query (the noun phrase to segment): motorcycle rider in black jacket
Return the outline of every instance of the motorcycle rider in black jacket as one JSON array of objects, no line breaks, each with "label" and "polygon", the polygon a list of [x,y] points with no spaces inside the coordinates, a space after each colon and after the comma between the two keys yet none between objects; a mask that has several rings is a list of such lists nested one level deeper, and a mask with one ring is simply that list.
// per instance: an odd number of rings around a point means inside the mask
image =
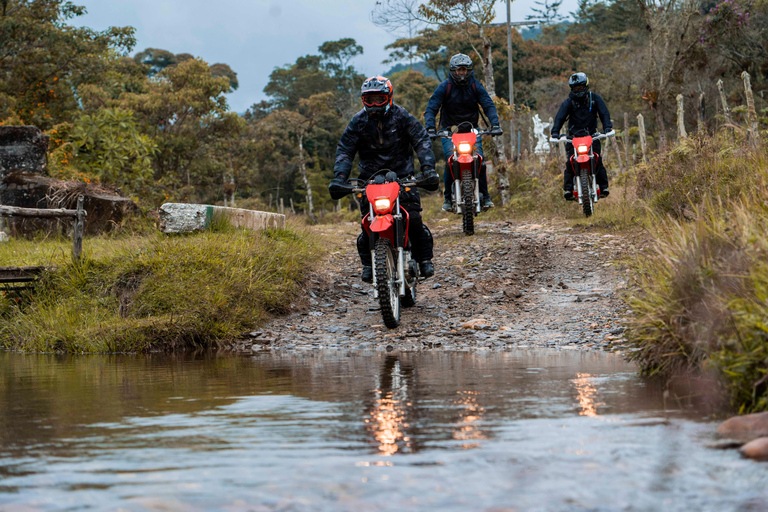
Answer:
[{"label": "motorcycle rider in black jacket", "polygon": [[[386,77],[376,76],[366,79],[361,88],[361,96],[364,108],[353,117],[338,143],[334,171],[335,176],[328,187],[334,200],[345,195],[355,155],[359,155],[359,179],[367,180],[376,172],[382,169],[389,169],[395,172],[400,179],[414,175],[414,150],[418,156],[421,167],[421,181],[427,190],[438,190],[439,178],[435,170],[435,158],[427,132],[417,119],[400,106],[393,103],[393,86]],[[409,191],[403,190],[400,195],[400,204],[409,214],[408,236],[412,242],[412,254],[415,261],[419,262],[421,277],[434,276],[432,234],[422,220],[420,198],[417,188],[413,187]],[[357,240],[358,252],[363,265],[362,279],[366,282],[372,282],[373,275],[368,233],[363,229]],[[367,216],[369,205],[364,199],[361,203],[362,214]]]},{"label": "motorcycle rider in black jacket", "polygon": [[[560,130],[568,118],[568,135],[573,136],[580,136],[593,135],[597,130],[597,118],[600,118],[604,134],[612,130],[612,124],[607,106],[602,98],[589,90],[589,80],[585,73],[575,73],[569,79],[569,84],[571,91],[568,98],[562,104],[553,123],[551,137],[560,138]],[[596,163],[596,180],[600,190],[600,198],[609,196],[607,172],[601,154],[601,145],[599,140],[593,142],[593,151],[598,157]],[[568,156],[564,172],[564,198],[570,201],[575,199],[573,191],[574,172],[570,159],[574,152],[572,145],[567,145],[567,152]]]}]

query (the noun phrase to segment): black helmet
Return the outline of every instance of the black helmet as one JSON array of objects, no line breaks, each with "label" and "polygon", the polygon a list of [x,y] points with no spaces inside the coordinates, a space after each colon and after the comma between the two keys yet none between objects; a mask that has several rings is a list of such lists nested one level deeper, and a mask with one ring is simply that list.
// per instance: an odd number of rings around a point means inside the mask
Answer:
[{"label": "black helmet", "polygon": [[[471,58],[464,54],[459,53],[451,57],[449,64],[450,76],[458,86],[466,86],[470,81],[470,73],[472,70],[473,64]],[[467,69],[467,73],[464,77],[459,76],[456,72],[459,67],[464,67]]]},{"label": "black helmet", "polygon": [[366,79],[362,85],[361,90],[361,97],[365,110],[370,115],[385,115],[389,110],[393,101],[393,86],[388,78],[381,76],[375,76]]},{"label": "black helmet", "polygon": [[574,73],[569,79],[569,86],[571,90],[571,94],[576,98],[580,99],[585,97],[589,90],[589,79],[585,73]]}]

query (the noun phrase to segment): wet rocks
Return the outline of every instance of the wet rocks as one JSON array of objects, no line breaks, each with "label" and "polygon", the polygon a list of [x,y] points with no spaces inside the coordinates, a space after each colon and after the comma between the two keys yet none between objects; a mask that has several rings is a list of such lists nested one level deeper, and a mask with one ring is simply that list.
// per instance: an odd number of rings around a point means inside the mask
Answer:
[{"label": "wet rocks", "polygon": [[717,433],[722,437],[740,440],[745,442],[762,437],[768,437],[768,412],[764,412],[729,418],[718,427]]},{"label": "wet rocks", "polygon": [[761,437],[748,442],[739,449],[740,454],[745,457],[758,460],[768,460],[768,437]]}]

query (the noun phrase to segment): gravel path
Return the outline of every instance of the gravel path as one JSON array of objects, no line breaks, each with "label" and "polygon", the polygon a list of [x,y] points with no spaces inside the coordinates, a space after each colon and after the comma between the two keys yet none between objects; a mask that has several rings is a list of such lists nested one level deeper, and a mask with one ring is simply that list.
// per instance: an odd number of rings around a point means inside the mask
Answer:
[{"label": "gravel path", "polygon": [[242,343],[238,350],[338,348],[397,350],[463,350],[547,347],[566,349],[595,349],[616,350],[621,342],[621,317],[625,307],[619,292],[625,285],[624,275],[614,261],[631,248],[630,242],[618,236],[575,230],[566,225],[501,222],[479,222],[474,237],[464,237],[454,219],[440,219],[430,224],[435,240],[435,276],[419,284],[416,306],[403,310],[399,327],[390,331],[384,325],[370,286],[359,279],[360,266],[354,243],[358,227],[354,224],[318,227],[331,247],[338,247],[322,270],[312,279],[305,298],[291,306],[294,313],[274,319]]}]

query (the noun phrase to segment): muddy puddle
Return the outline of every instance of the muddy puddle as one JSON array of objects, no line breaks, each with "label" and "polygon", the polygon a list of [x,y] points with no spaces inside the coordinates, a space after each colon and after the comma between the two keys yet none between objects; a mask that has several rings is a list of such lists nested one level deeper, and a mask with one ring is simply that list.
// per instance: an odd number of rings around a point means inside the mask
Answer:
[{"label": "muddy puddle", "polygon": [[636,376],[636,369],[613,353],[541,350],[495,352],[375,352],[324,350],[300,353],[272,351],[245,356],[112,356],[68,357],[0,353],[0,511],[68,510],[385,511],[393,510],[490,511],[768,510],[768,465],[741,459],[735,451],[710,449],[717,424],[705,399],[677,397]]}]

